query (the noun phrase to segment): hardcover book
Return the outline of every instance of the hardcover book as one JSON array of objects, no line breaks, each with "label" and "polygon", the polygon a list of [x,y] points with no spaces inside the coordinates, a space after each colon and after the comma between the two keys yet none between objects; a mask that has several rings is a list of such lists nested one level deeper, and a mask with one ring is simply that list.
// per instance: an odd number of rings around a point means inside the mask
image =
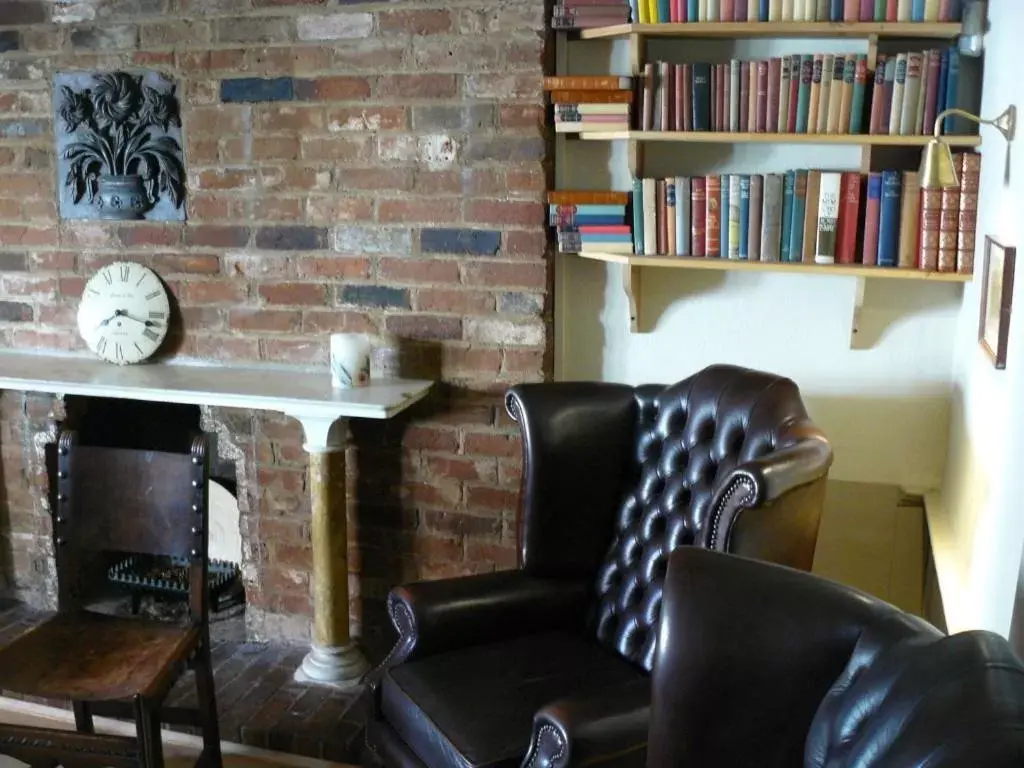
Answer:
[{"label": "hardcover book", "polygon": [[803,241],[803,263],[814,263],[817,241],[817,226],[820,186],[822,172],[818,170],[809,170],[808,174],[805,219]]},{"label": "hardcover book", "polygon": [[900,203],[902,192],[902,183],[900,171],[882,171],[882,193],[879,223],[879,242],[877,260],[877,265],[881,267],[896,267],[898,263],[900,216]]},{"label": "hardcover book", "polygon": [[691,195],[690,178],[681,176],[676,178],[675,182],[676,190],[676,256],[688,256],[691,252],[690,244],[691,232]]},{"label": "hardcover book", "polygon": [[854,83],[848,130],[850,134],[861,134],[863,129],[863,121],[865,110],[865,102],[869,79],[869,72],[867,68],[867,57],[863,55],[858,55],[855,61]]},{"label": "hardcover book", "polygon": [[768,89],[769,85],[768,70],[768,61],[759,61],[755,63],[757,76],[756,83],[757,90],[756,95],[756,106],[755,131],[759,133],[766,132],[767,128],[768,96]]},{"label": "hardcover book", "polygon": [[790,230],[789,261],[798,262],[803,261],[803,239],[805,222],[807,190],[808,186],[808,172],[804,170],[796,170],[795,176],[794,190]]},{"label": "hardcover book", "polygon": [[815,264],[835,264],[837,246],[837,235],[841,189],[841,174],[836,172],[822,172],[820,182],[818,202],[815,256]]},{"label": "hardcover book", "polygon": [[786,172],[783,177],[783,200],[780,219],[780,261],[787,262],[792,261],[790,251],[793,202],[795,191],[796,173],[792,170]]},{"label": "hardcover book", "polygon": [[851,264],[856,263],[856,249],[860,221],[861,175],[856,172],[844,172],[841,177],[841,193],[836,250],[836,262],[843,264]]},{"label": "hardcover book", "polygon": [[764,179],[762,175],[756,174],[750,176],[750,200],[748,234],[748,259],[752,261],[759,261],[761,250],[761,236],[763,212],[763,201]]},{"label": "hardcover book", "polygon": [[[797,109],[801,80],[801,57],[796,55],[792,55],[790,63],[789,92],[786,101],[786,106],[785,131],[789,133],[795,133],[797,130]],[[781,124],[779,130],[783,130]]]},{"label": "hardcover book", "polygon": [[732,59],[729,66],[729,98],[728,121],[728,130],[732,132],[736,132],[740,131],[740,120],[741,114],[740,103],[743,92],[741,85],[741,65],[740,61],[736,59]]},{"label": "hardcover book", "polygon": [[634,245],[634,253],[640,255],[644,253],[644,220],[643,197],[643,179],[633,179],[632,213]]},{"label": "hardcover book", "polygon": [[706,63],[693,63],[692,68],[692,97],[693,105],[692,116],[692,131],[711,131],[711,97],[710,82],[711,76],[710,65]]},{"label": "hardcover book", "polygon": [[781,94],[782,59],[778,57],[773,57],[768,61],[767,78],[767,100],[764,130],[769,133],[777,133],[779,124],[778,120]]},{"label": "hardcover book", "polygon": [[744,131],[748,130],[750,122],[749,108],[750,100],[750,62],[744,61],[740,63],[740,82],[739,101],[738,105],[739,111],[739,130]]},{"label": "hardcover book", "polygon": [[827,133],[828,117],[832,86],[834,76],[835,56],[831,54],[824,54],[823,59],[816,128],[815,133]]},{"label": "hardcover book", "polygon": [[721,177],[716,175],[705,176],[705,246],[704,250],[707,257],[716,257],[720,256],[721,240],[721,219],[720,215],[721,193]]},{"label": "hardcover book", "polygon": [[[903,135],[915,135],[917,131],[917,122],[918,104],[921,93],[923,56],[919,53],[909,53],[907,56],[906,75],[903,96],[903,101],[899,133]],[[897,70],[897,79],[900,74]]]},{"label": "hardcover book", "polygon": [[720,184],[721,190],[720,194],[719,215],[720,225],[719,254],[720,258],[727,259],[729,256],[729,219],[731,204],[731,175],[722,175],[720,178]]},{"label": "hardcover book", "polygon": [[765,262],[776,262],[780,261],[781,239],[781,221],[783,201],[783,176],[779,174],[765,174],[764,179],[763,202],[763,209],[761,227],[761,244],[760,261]]},{"label": "hardcover book", "polygon": [[663,178],[655,181],[656,186],[657,218],[657,239],[656,243],[657,255],[668,253],[667,201],[666,196],[666,182]]},{"label": "hardcover book", "polygon": [[882,133],[882,113],[884,102],[885,64],[885,55],[879,53],[874,74],[869,123],[869,134],[878,135]]},{"label": "hardcover book", "polygon": [[839,134],[842,121],[842,105],[844,98],[844,81],[846,57],[839,55],[834,57],[833,76],[831,81],[826,126],[826,134]]},{"label": "hardcover book", "polygon": [[960,188],[945,188],[941,194],[939,233],[939,247],[937,261],[937,267],[939,272],[955,272],[957,267],[957,240],[960,192]]},{"label": "hardcover book", "polygon": [[805,54],[800,57],[800,73],[796,112],[796,124],[795,129],[797,133],[807,133],[809,130],[808,126],[810,102],[810,94],[814,68],[814,56]]},{"label": "hardcover book", "polygon": [[652,178],[644,178],[642,182],[644,252],[648,256],[657,255],[658,249],[657,191],[656,180]]},{"label": "hardcover book", "polygon": [[739,209],[738,234],[739,240],[737,258],[742,259],[749,259],[749,238],[750,216],[751,186],[751,178],[747,175],[740,175],[739,180]]},{"label": "hardcover book", "polygon": [[669,255],[673,255],[677,253],[677,230],[676,226],[677,218],[677,198],[676,187],[674,178],[665,179],[667,236],[665,254]]},{"label": "hardcover book", "polygon": [[691,256],[702,257],[706,255],[706,230],[707,194],[705,177],[691,177]]},{"label": "hardcover book", "polygon": [[853,108],[855,81],[855,76],[857,68],[857,58],[853,56],[846,56],[842,80],[843,84],[841,94],[839,117],[836,132],[842,134],[851,133],[851,121]]},{"label": "hardcover book", "polygon": [[807,133],[818,133],[818,125],[821,100],[821,84],[823,76],[825,63],[823,54],[815,54],[813,60],[812,78],[809,93],[809,103],[807,129]]},{"label": "hardcover book", "polygon": [[907,54],[901,53],[896,56],[895,73],[889,119],[889,135],[900,135],[902,124],[902,114],[906,82],[908,59]]},{"label": "hardcover book", "polygon": [[976,238],[981,155],[974,152],[959,153],[955,158],[961,180],[958,225],[956,270],[962,274],[972,274],[974,270],[974,257]]},{"label": "hardcover book", "polygon": [[942,190],[921,190],[921,221],[919,239],[918,264],[921,270],[935,271],[938,269],[938,258],[942,194]]},{"label": "hardcover book", "polygon": [[870,172],[868,176],[866,195],[864,238],[862,254],[862,263],[866,265],[877,265],[882,185],[882,174],[878,172]]}]

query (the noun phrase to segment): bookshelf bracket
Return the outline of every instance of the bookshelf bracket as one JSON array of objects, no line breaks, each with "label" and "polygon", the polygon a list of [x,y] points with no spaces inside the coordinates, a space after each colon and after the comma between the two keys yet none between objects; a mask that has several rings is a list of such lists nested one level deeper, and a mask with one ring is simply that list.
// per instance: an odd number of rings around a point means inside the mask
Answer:
[{"label": "bookshelf bracket", "polygon": [[855,349],[860,348],[857,343],[857,336],[859,331],[860,325],[861,314],[864,302],[865,290],[867,282],[866,277],[858,276],[855,280],[853,303],[851,321],[850,344],[851,349]]},{"label": "bookshelf bracket", "polygon": [[626,296],[629,315],[629,329],[631,333],[638,333],[642,331],[640,326],[642,274],[639,266],[625,264],[621,266],[622,271],[623,287]]}]

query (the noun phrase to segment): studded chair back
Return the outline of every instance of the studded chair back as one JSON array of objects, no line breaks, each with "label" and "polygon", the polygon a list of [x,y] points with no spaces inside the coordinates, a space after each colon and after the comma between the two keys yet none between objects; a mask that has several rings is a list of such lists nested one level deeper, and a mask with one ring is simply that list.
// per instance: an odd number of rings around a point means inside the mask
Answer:
[{"label": "studded chair back", "polygon": [[634,471],[635,483],[622,502],[611,546],[596,579],[596,632],[599,642],[647,670],[652,668],[664,580],[670,553],[679,546],[690,545],[713,549],[726,549],[728,544],[718,528],[723,510],[740,487],[729,475],[743,464],[795,443],[809,422],[796,384],[789,379],[736,367],[720,365],[710,367],[670,387],[648,386],[636,388],[638,421]]},{"label": "studded chair back", "polygon": [[59,437],[57,503],[53,521],[57,556],[59,608],[62,612],[78,610],[81,596],[77,587],[79,552],[118,552],[186,558],[190,565],[190,611],[192,622],[204,622],[207,612],[205,583],[208,540],[208,510],[207,487],[209,461],[205,436],[194,438],[190,454],[80,446],[74,431],[64,431]]}]

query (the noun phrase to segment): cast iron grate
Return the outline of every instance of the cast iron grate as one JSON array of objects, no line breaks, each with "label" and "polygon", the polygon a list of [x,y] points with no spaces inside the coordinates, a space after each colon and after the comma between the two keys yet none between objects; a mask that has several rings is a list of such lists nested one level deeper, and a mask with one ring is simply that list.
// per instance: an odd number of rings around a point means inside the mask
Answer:
[{"label": "cast iron grate", "polygon": [[[129,555],[109,568],[108,573],[109,581],[127,590],[135,597],[143,593],[178,600],[187,600],[189,588],[189,561],[185,558],[143,555]],[[218,612],[244,601],[244,594],[240,580],[240,565],[226,561],[211,560],[208,567],[207,585],[210,609]]]}]

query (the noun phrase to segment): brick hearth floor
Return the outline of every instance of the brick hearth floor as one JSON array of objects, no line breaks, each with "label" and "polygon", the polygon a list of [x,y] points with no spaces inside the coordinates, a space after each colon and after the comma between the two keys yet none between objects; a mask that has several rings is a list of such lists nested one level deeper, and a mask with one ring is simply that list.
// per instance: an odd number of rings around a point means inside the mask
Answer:
[{"label": "brick hearth floor", "polygon": [[[296,684],[291,677],[309,647],[302,647],[246,642],[242,616],[238,616],[211,621],[211,642],[222,740],[340,762],[359,763],[362,751],[362,729],[369,705],[368,696],[342,693],[329,688]],[[11,601],[0,601],[0,648],[49,615]],[[194,677],[189,673],[180,681],[168,698],[168,705],[195,706]],[[69,707],[67,702],[33,699],[35,703]],[[10,698],[28,698],[5,693]]]}]

